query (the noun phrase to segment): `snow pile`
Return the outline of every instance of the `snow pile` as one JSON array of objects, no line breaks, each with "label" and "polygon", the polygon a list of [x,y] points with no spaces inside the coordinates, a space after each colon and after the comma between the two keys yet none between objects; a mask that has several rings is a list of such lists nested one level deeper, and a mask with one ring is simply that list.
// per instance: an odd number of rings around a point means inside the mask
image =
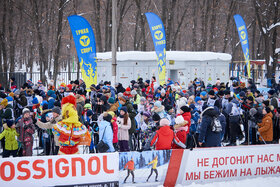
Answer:
[{"label": "snow pile", "polygon": [[[199,184],[191,183],[193,184],[186,186],[189,187],[251,187],[249,186],[258,187],[262,187],[266,186],[273,187],[279,187],[280,185],[280,181],[278,177],[269,177],[261,178],[261,177],[259,178],[249,179],[236,181],[222,182],[218,182],[206,184]],[[176,185],[176,187],[184,187],[181,185]]]},{"label": "snow pile", "polygon": [[[167,51],[166,54],[166,60],[189,61],[209,61],[213,60],[230,61],[232,57],[230,54],[223,53],[207,52],[198,52],[178,51]],[[156,58],[156,53],[153,51],[144,52],[142,51],[127,51],[123,52],[117,52],[117,61],[141,60],[148,61],[155,61],[157,57]],[[106,52],[104,53],[97,53],[97,59],[107,60],[112,58],[112,53],[110,52]]]}]

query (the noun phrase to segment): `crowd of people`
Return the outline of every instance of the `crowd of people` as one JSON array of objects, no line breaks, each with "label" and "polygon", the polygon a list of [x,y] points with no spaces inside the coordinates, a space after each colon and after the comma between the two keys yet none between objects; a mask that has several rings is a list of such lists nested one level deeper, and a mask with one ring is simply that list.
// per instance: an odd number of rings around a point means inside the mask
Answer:
[{"label": "crowd of people", "polygon": [[86,90],[86,85],[82,79],[73,81],[68,84],[62,83],[57,89],[51,82],[46,88],[40,80],[35,84],[30,80],[20,87],[16,86],[15,78],[11,78],[9,91],[0,88],[0,107],[1,129],[0,137],[3,157],[16,156],[33,156],[34,137],[38,137],[39,142],[37,146],[43,149],[42,155],[71,154],[79,153],[78,145],[86,136],[89,141],[88,148],[91,154],[101,152],[101,142],[106,147],[105,151],[110,152],[118,151],[123,152],[132,151],[178,149],[202,147],[211,147],[279,143],[279,98],[277,89],[271,89],[266,93],[268,97],[259,91],[250,78],[247,83],[241,82],[236,79],[232,79],[227,83],[223,83],[218,79],[214,85],[208,84],[197,78],[185,86],[170,79],[163,85],[158,84],[155,77],[145,81],[139,77],[137,81],[132,80],[126,89],[120,82],[112,86],[110,81],[101,82],[97,85],[91,85],[90,90]]}]

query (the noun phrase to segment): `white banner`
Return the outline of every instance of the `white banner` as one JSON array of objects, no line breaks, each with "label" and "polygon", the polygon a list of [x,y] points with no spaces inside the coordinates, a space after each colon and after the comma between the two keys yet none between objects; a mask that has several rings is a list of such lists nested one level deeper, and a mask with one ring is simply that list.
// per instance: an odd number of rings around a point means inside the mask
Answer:
[{"label": "white banner", "polygon": [[196,183],[210,183],[218,181],[223,181],[234,180],[257,177],[264,176],[280,176],[280,145],[259,145],[257,146],[244,146],[217,148],[206,148],[194,149],[193,151],[185,150],[182,160],[179,175],[176,184],[180,184],[185,185],[195,182]]},{"label": "white banner", "polygon": [[18,186],[27,186],[31,187],[42,186],[90,186],[99,184],[99,186],[114,186],[118,185],[119,159],[119,153],[105,153],[103,154],[94,154],[66,155],[34,157],[23,157],[4,159],[0,159],[0,186],[11,186],[9,187]]}]

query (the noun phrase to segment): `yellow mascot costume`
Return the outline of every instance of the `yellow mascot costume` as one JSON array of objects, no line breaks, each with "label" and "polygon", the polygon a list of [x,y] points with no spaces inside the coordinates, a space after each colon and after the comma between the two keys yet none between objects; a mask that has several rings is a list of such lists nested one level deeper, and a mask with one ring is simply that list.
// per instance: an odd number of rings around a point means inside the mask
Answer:
[{"label": "yellow mascot costume", "polygon": [[78,146],[79,143],[81,138],[87,133],[87,129],[84,125],[79,122],[79,119],[76,108],[76,99],[73,95],[69,95],[69,96],[63,98],[61,103],[62,109],[62,114],[63,120],[59,122],[53,126],[53,133],[59,136],[60,149],[59,150],[59,155],[70,154],[77,154],[79,153]]}]

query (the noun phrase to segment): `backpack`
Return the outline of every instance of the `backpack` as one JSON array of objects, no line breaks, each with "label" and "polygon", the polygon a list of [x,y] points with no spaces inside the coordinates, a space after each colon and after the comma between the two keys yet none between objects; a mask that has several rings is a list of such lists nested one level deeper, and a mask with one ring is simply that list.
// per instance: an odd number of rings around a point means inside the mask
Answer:
[{"label": "backpack", "polygon": [[213,117],[212,123],[211,124],[212,132],[218,133],[222,131],[222,126],[219,119],[217,117]]}]

